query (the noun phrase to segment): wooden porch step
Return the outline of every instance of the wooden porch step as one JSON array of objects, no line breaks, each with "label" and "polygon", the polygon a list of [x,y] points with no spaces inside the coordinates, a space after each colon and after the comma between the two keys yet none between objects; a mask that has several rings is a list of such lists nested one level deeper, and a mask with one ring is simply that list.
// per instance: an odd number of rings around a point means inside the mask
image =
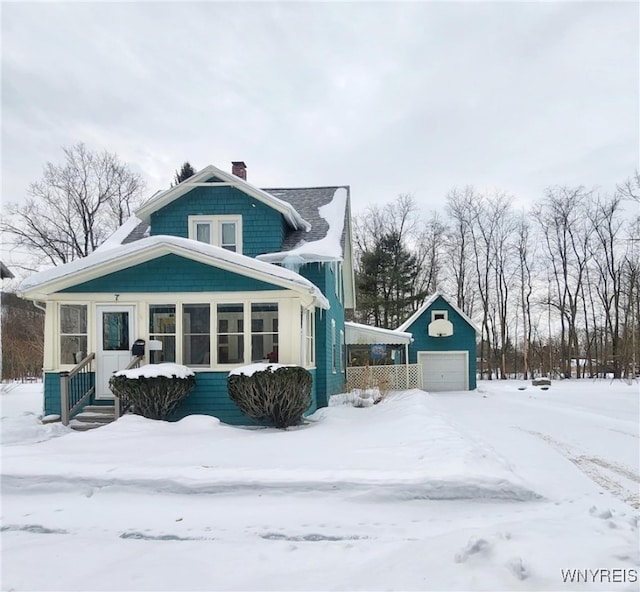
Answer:
[{"label": "wooden porch step", "polygon": [[69,426],[74,430],[83,431],[103,426],[114,421],[114,406],[88,405],[69,422]]},{"label": "wooden porch step", "polygon": [[86,431],[101,427],[107,425],[112,422],[92,422],[81,420],[72,419],[69,423],[69,427],[75,431]]},{"label": "wooden porch step", "polygon": [[114,412],[114,407],[110,405],[86,405],[83,409],[82,413],[97,413],[109,415],[113,416]]}]

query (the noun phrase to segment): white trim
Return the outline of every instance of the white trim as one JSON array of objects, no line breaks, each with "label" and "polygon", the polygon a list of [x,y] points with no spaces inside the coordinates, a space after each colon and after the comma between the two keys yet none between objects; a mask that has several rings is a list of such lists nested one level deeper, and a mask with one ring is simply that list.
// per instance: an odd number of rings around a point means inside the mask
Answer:
[{"label": "white trim", "polygon": [[[20,288],[21,295],[27,299],[48,300],[50,295],[66,288],[170,254],[175,254],[204,264],[312,296],[317,307],[329,309],[329,303],[317,286],[297,273],[283,268],[214,246],[183,238],[168,236],[152,236],[99,253],[94,253],[82,259],[78,259],[67,264],[35,274],[23,282]],[[81,297],[76,293],[75,298]]]},{"label": "white trim", "polygon": [[[196,225],[206,223],[210,225],[210,244],[240,254],[243,252],[243,238],[242,215],[188,215],[188,227],[189,239],[197,242]],[[225,248],[222,244],[222,239],[221,224],[231,222],[235,224],[235,252]]]},{"label": "white trim", "polygon": [[[136,306],[132,304],[107,304],[95,306],[96,329],[95,342],[96,365],[95,388],[95,400],[112,400],[114,397],[108,386],[108,378],[112,371],[123,369],[132,358],[131,348],[136,338]],[[128,347],[124,350],[116,350],[112,351],[103,349],[103,312],[124,312],[128,313],[128,336],[129,340]],[[105,368],[107,358],[116,361],[116,367]],[[107,391],[102,391],[103,385]]]},{"label": "white trim", "polygon": [[474,322],[445,295],[439,292],[436,292],[408,319],[397,328],[397,331],[405,331],[430,307],[438,297],[442,297],[447,303],[453,309],[479,334],[480,330]]},{"label": "white trim", "polygon": [[350,345],[383,343],[388,344],[409,344],[413,342],[412,333],[390,330],[352,322],[345,322],[345,330],[346,338],[345,343]]},{"label": "white trim", "polygon": [[335,374],[337,373],[337,364],[336,357],[337,359],[336,350],[336,323],[335,319],[331,319],[331,365],[332,373]]},{"label": "white trim", "polygon": [[[60,301],[50,301],[45,324],[45,358],[52,361],[45,363],[44,371],[53,372],[72,369],[74,364],[59,366],[59,323],[58,314],[59,304],[81,304],[87,306],[87,352],[95,352],[99,335],[97,324],[97,310],[101,307],[135,306],[135,332],[131,339],[141,338],[149,341],[152,333],[149,329],[150,305],[176,306],[175,348],[177,362],[183,361],[183,345],[182,306],[186,304],[211,303],[211,336],[210,365],[194,367],[194,372],[224,372],[245,364],[218,364],[216,359],[217,313],[217,304],[229,304],[242,303],[245,309],[247,327],[250,327],[251,310],[249,304],[272,303],[278,305],[278,347],[280,361],[310,368],[315,368],[315,339],[311,340],[313,359],[312,363],[305,361],[299,346],[299,337],[302,333],[300,310],[304,311],[313,324],[315,315],[315,308],[309,299],[285,290],[270,291],[199,293],[129,293],[120,295],[119,301],[107,299],[105,294],[82,294],[84,301],[77,302],[78,294],[63,294]],[[245,342],[250,351],[251,341],[250,336],[245,335]]]},{"label": "white trim", "polygon": [[208,165],[188,179],[171,188],[156,194],[149,200],[136,210],[135,215],[142,220],[148,223],[152,214],[198,186],[216,186],[218,183],[201,183],[205,179],[211,176],[219,177],[224,183],[234,187],[248,195],[281,213],[294,229],[309,230],[311,225],[302,218],[292,205],[285,201],[277,198],[262,190],[248,183],[244,180],[230,173],[223,171],[212,165]]}]

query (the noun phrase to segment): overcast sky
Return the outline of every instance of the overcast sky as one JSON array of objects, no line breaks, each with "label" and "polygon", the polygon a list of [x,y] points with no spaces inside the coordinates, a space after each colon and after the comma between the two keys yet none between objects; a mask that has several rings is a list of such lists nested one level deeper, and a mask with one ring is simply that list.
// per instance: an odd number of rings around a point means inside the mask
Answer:
[{"label": "overcast sky", "polygon": [[62,162],[62,147],[82,141],[94,149],[115,152],[146,178],[149,194],[168,187],[176,171],[186,159],[197,169],[212,164],[228,171],[232,160],[246,161],[249,181],[261,187],[349,184],[355,213],[372,203],[387,203],[401,193],[412,193],[425,212],[442,208],[447,190],[470,184],[482,189],[497,188],[513,193],[517,202],[530,203],[539,198],[546,186],[558,184],[597,186],[609,192],[639,166],[639,7],[637,2],[430,2],[280,3],[206,2],[52,3],[2,2],[2,202],[22,200],[30,182],[40,179],[45,161]]}]

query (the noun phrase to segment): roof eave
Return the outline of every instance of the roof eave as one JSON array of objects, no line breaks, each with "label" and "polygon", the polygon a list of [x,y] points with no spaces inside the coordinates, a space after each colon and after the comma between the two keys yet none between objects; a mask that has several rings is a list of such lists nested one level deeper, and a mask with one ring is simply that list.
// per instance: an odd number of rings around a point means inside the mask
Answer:
[{"label": "roof eave", "polygon": [[223,171],[212,165],[208,165],[191,177],[175,186],[157,194],[135,211],[135,215],[142,220],[149,223],[151,214],[185,194],[196,186],[204,179],[211,176],[215,176],[271,207],[284,216],[287,223],[295,229],[308,230],[310,226],[295,209],[292,205],[248,183],[244,180],[230,173]]}]

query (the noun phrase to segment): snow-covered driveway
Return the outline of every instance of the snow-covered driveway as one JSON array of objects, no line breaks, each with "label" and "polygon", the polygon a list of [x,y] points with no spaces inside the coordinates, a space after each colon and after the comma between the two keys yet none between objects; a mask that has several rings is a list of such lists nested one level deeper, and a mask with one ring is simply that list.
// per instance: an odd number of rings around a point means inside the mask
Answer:
[{"label": "snow-covered driveway", "polygon": [[[566,498],[584,491],[585,485],[566,464],[567,459],[586,476],[606,491],[635,508],[640,510],[640,477],[639,400],[638,383],[629,386],[620,381],[556,381],[547,391],[521,382],[480,382],[478,390],[472,393],[430,394],[430,403],[466,434],[481,438],[508,459],[515,471],[538,485],[538,491],[546,496]],[[549,454],[549,450],[556,452],[558,459]]]},{"label": "snow-covered driveway", "polygon": [[331,407],[315,414],[310,425],[289,431],[240,429],[221,425],[211,418],[194,416],[173,424],[129,417],[89,433],[74,433],[58,426],[39,426],[36,420],[39,393],[17,388],[2,395],[2,590],[469,590],[637,590],[640,570],[637,500],[638,450],[638,386],[621,383],[554,383],[548,392],[518,383],[484,383],[473,393],[426,394],[420,391],[399,392],[372,408]]}]

